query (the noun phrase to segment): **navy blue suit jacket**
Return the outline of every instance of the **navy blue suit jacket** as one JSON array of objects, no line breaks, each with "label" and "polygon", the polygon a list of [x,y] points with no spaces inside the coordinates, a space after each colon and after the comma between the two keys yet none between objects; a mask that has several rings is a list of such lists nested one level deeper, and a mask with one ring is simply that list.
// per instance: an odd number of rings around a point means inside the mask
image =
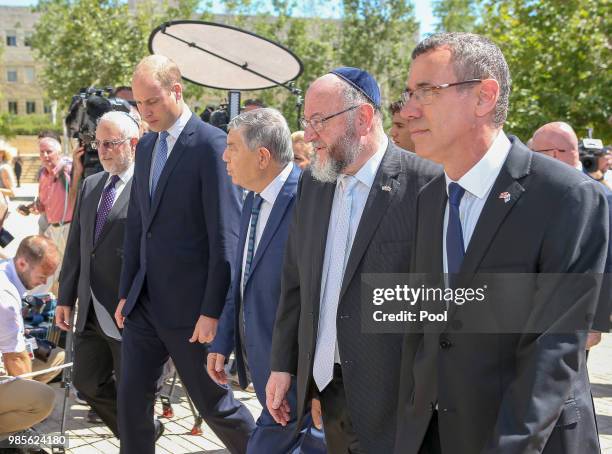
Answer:
[{"label": "navy blue suit jacket", "polygon": [[167,327],[193,327],[201,314],[218,319],[221,315],[231,280],[231,263],[235,255],[241,199],[241,193],[228,177],[221,157],[226,145],[226,134],[221,130],[203,122],[193,114],[176,142],[164,167],[152,199],[149,195],[149,178],[153,152],[158,134],[152,133],[145,135],[137,145],[136,160],[127,220],[124,247],[124,259],[120,287],[120,298],[128,298],[122,313],[129,316],[145,287],[151,304],[151,313]]},{"label": "navy blue suit jacket", "polygon": [[[244,312],[246,331],[244,343],[247,353],[249,370],[260,402],[265,402],[265,395],[258,395],[264,391],[270,372],[270,354],[273,330],[280,293],[281,275],[285,247],[299,179],[301,172],[298,166],[294,167],[276,199],[253,258],[250,274],[245,284],[243,299],[245,303]],[[220,321],[216,336],[210,350],[228,356],[235,347],[238,374],[241,386],[245,388],[248,384],[245,368],[245,360],[242,354],[239,324],[239,316],[241,301],[240,293],[243,253],[247,236],[254,195],[251,191],[246,198],[240,224],[240,234],[235,261],[236,272],[233,281],[231,293]]]}]

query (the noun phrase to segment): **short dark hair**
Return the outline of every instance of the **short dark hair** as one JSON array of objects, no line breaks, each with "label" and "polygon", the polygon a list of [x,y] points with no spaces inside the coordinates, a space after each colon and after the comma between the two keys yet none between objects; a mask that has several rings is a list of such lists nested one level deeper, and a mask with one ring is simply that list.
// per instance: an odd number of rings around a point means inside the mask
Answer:
[{"label": "short dark hair", "polygon": [[400,112],[403,106],[401,102],[400,100],[390,103],[389,108],[389,110],[391,114],[392,115],[396,114]]},{"label": "short dark hair", "polygon": [[115,87],[111,94],[112,94],[113,97],[116,97],[118,92],[123,91],[132,91],[132,87],[130,86],[121,85],[116,87]]},{"label": "short dark hair", "polygon": [[261,108],[265,108],[266,106],[260,99],[252,98],[244,101],[244,107],[249,106],[255,106]]},{"label": "short dark hair", "polygon": [[507,116],[511,86],[511,77],[507,63],[500,48],[494,43],[483,36],[471,33],[459,32],[446,32],[432,35],[420,42],[412,52],[412,60],[421,55],[440,48],[447,47],[451,53],[451,60],[456,77],[460,80],[492,78],[496,80],[500,87],[499,96],[493,116],[493,123],[497,126],[503,125]]}]

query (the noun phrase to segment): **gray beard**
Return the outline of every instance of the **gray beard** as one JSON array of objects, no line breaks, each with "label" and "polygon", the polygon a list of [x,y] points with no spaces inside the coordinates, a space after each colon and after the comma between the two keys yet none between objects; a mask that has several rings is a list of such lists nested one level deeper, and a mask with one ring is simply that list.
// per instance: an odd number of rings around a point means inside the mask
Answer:
[{"label": "gray beard", "polygon": [[[348,133],[328,150],[327,158],[322,162],[315,151],[311,164],[311,170],[313,178],[318,181],[325,183],[335,183],[342,171],[355,162],[362,148],[359,144],[352,144]],[[335,155],[343,156],[341,159],[337,159],[332,156],[332,149]]]}]

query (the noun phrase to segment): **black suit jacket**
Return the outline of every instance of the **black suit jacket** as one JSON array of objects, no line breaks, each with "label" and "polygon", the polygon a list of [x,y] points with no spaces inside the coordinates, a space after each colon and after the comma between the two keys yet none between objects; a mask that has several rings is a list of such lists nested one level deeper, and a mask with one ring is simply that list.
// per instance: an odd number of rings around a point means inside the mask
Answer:
[{"label": "black suit jacket", "polygon": [[109,214],[98,241],[94,244],[94,235],[97,210],[104,187],[109,175],[107,172],[100,172],[85,179],[78,197],[74,214],[69,233],[60,275],[58,305],[74,307],[77,297],[79,301],[76,328],[78,332],[83,330],[91,303],[91,290],[113,319],[118,300],[119,279],[122,262],[124,232],[132,181],[130,179],[115,202]]},{"label": "black suit jacket", "polygon": [[[514,334],[460,334],[451,331],[454,313],[450,309],[448,325],[437,331],[406,335],[403,350],[396,448],[396,454],[418,453],[434,409],[437,403],[442,453],[463,454],[486,453],[522,454],[538,453],[563,454],[585,454],[598,452],[598,442],[585,359],[585,333],[555,334],[552,325],[573,314],[571,310],[551,322],[550,332]],[[604,192],[589,178],[562,163],[530,151],[515,138],[511,138],[512,147],[480,215],[461,267],[461,273],[602,273],[606,259],[608,239],[608,208]],[[445,178],[441,176],[425,187],[418,198],[414,271],[421,273],[442,273],[443,248],[442,244],[444,211],[447,202]],[[533,297],[529,315],[536,314],[549,304],[566,304],[571,308],[594,301],[576,298],[572,280],[566,279],[557,288],[542,287]],[[511,195],[507,204],[498,197],[504,191]]]},{"label": "black suit jacket", "polygon": [[[360,297],[361,273],[400,273],[409,271],[416,194],[422,186],[441,170],[437,166],[389,143],[371,188],[347,262],[337,313],[337,336],[348,408],[360,443],[367,452],[390,452],[393,445],[401,338],[398,334],[362,334]],[[271,370],[288,372],[297,376],[297,394],[298,418],[301,418],[316,386],[312,378],[312,371],[319,319],[321,278],[329,219],[336,185],[317,182],[307,170],[301,180],[284,258],[280,302],[276,317],[271,354]]]},{"label": "black suit jacket", "polygon": [[193,327],[201,314],[218,319],[223,309],[231,279],[231,273],[238,235],[242,192],[231,182],[221,157],[226,145],[226,134],[221,130],[203,122],[193,114],[178,138],[162,171],[153,198],[150,197],[149,180],[153,151],[158,133],[147,133],[137,145],[135,169],[129,206],[124,247],[125,254],[120,285],[120,297],[128,299],[122,311],[125,316],[129,315],[145,288],[151,303],[151,313],[168,327]]}]

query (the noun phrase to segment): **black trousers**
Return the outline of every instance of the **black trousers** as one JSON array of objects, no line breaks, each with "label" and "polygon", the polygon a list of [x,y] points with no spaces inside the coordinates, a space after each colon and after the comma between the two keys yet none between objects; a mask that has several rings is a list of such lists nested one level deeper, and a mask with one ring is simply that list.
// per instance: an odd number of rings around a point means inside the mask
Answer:
[{"label": "black trousers", "polygon": [[113,433],[119,439],[119,433],[117,419],[117,384],[121,371],[121,342],[105,335],[101,329],[94,310],[93,306],[90,306],[83,331],[75,334],[74,349],[74,368],[73,383],[75,387]]},{"label": "black trousers", "polygon": [[324,431],[327,448],[329,454],[365,454],[365,452],[360,446],[357,435],[354,431],[347,405],[342,376],[341,366],[335,363],[334,368],[334,372],[332,380],[323,391],[319,393],[321,403],[323,419]]},{"label": "black trousers", "polygon": [[121,446],[123,454],[154,454],[154,429],[153,418],[155,391],[164,364],[170,356],[182,381],[200,414],[208,425],[232,454],[245,453],[249,437],[255,427],[255,423],[248,409],[235,398],[229,387],[217,385],[208,375],[206,369],[207,348],[204,344],[188,342],[193,332],[193,327],[172,329],[163,327],[162,321],[156,320],[151,312],[149,299],[142,297],[125,321],[122,344],[122,375],[118,394],[119,428],[121,435]]}]

